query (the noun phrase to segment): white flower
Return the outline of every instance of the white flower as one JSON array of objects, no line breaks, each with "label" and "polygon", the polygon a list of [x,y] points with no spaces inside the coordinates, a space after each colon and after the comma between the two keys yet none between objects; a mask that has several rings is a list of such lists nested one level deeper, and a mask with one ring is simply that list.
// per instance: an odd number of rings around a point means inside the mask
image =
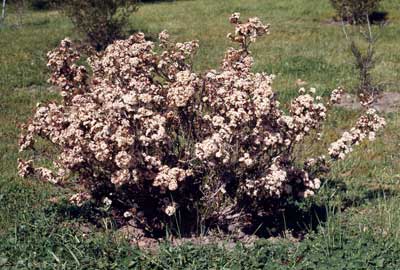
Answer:
[{"label": "white flower", "polygon": [[133,216],[132,212],[129,211],[125,211],[123,215],[125,218],[129,218]]},{"label": "white flower", "polygon": [[112,202],[112,200],[107,197],[105,197],[103,198],[103,202],[107,207],[110,206],[111,206]]},{"label": "white flower", "polygon": [[165,213],[169,216],[171,216],[175,214],[176,212],[176,207],[173,203],[172,205],[168,205],[165,209]]}]

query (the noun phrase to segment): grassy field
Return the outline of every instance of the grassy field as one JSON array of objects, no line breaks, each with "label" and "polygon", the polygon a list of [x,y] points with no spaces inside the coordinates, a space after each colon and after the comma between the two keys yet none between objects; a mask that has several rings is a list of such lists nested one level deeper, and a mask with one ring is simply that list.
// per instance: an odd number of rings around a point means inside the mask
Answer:
[{"label": "grassy field", "polygon": [[[400,151],[400,121],[397,113],[386,114],[388,124],[383,135],[372,144],[360,145],[346,161],[336,164],[319,194],[308,203],[317,206],[322,214],[308,218],[297,218],[294,225],[311,229],[303,241],[295,241],[286,235],[272,240],[264,240],[249,248],[240,244],[229,250],[215,246],[191,246],[172,247],[166,243],[154,254],[142,252],[117,236],[111,222],[105,217],[89,230],[83,230],[80,224],[87,223],[86,216],[64,202],[53,204],[50,199],[56,196],[63,196],[63,191],[47,185],[20,179],[16,174],[18,124],[27,119],[37,103],[55,98],[57,94],[47,91],[46,52],[56,46],[63,37],[79,38],[69,21],[55,11],[25,13],[21,26],[16,26],[18,19],[11,9],[4,28],[0,28],[0,269],[400,269]],[[283,104],[296,94],[296,80],[300,78],[323,94],[341,84],[351,91],[357,81],[357,74],[352,65],[352,59],[341,26],[328,23],[334,13],[327,0],[199,0],[191,1],[161,2],[143,5],[131,20],[133,29],[144,31],[152,37],[167,28],[175,41],[200,40],[200,50],[196,60],[196,70],[201,71],[218,67],[225,50],[230,45],[225,36],[232,30],[226,18],[234,11],[241,12],[243,17],[256,16],[271,24],[271,35],[258,41],[252,49],[256,61],[255,70],[277,74],[275,87]],[[400,91],[400,3],[396,0],[383,0],[382,9],[388,12],[389,22],[383,29],[372,28],[379,36],[377,51],[379,60],[374,73],[376,80],[386,84],[386,91]],[[326,126],[325,139],[312,145],[306,152],[325,153],[329,142],[337,138],[344,129],[352,125],[357,117],[357,112],[335,109]]]}]

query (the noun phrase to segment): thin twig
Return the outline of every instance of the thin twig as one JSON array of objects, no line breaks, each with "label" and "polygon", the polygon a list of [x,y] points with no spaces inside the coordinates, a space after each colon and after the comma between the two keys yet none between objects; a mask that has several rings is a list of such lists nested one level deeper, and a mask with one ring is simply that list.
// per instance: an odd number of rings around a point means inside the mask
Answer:
[{"label": "thin twig", "polygon": [[7,0],[3,0],[2,7],[2,13],[0,23],[0,25],[4,22],[5,18],[6,1]]}]

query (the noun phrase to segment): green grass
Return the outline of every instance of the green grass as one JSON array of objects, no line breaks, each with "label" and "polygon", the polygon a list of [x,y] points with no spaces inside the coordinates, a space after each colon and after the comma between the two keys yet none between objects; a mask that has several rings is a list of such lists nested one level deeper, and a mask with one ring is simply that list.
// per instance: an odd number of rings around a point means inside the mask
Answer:
[{"label": "green grass", "polygon": [[[240,245],[230,250],[215,246],[192,246],[172,247],[166,242],[155,255],[141,252],[122,239],[118,238],[107,218],[103,218],[89,233],[83,233],[80,224],[87,223],[86,218],[64,202],[57,204],[48,202],[53,196],[64,195],[62,190],[32,181],[24,181],[16,176],[18,124],[27,119],[37,103],[56,98],[55,94],[47,91],[46,52],[56,46],[64,36],[78,37],[68,20],[56,12],[28,12],[24,15],[22,26],[14,27],[19,19],[11,11],[6,21],[7,26],[0,29],[0,269],[236,269],[400,269],[400,211],[397,206],[400,202],[399,188],[400,174],[399,134],[400,122],[397,113],[388,114],[386,131],[372,144],[363,144],[357,147],[347,160],[336,164],[328,176],[329,180],[312,202],[327,210],[327,220],[323,222],[302,241],[294,242],[284,238],[260,241],[253,248]],[[271,35],[258,41],[252,49],[256,61],[255,70],[277,74],[275,88],[280,94],[280,98],[284,103],[296,94],[295,81],[300,77],[323,94],[340,84],[350,89],[356,84],[356,76],[341,27],[326,23],[334,13],[326,0],[221,0],[199,0],[193,1],[160,2],[143,5],[132,17],[132,26],[153,36],[167,28],[175,41],[196,39],[200,40],[200,50],[196,58],[196,70],[201,71],[218,67],[226,48],[231,46],[225,37],[232,29],[226,19],[234,11],[240,11],[243,17],[256,16],[271,24]],[[400,5],[397,0],[383,0],[382,9],[389,12],[390,23],[381,30],[374,28],[380,34],[377,49],[379,60],[373,74],[378,81],[388,83],[386,91],[398,91],[400,83],[400,56],[399,45]],[[344,129],[351,126],[358,113],[335,109],[326,126],[325,139],[306,149],[306,153],[325,153],[329,142],[337,138]],[[312,224],[301,224],[306,228]]]}]

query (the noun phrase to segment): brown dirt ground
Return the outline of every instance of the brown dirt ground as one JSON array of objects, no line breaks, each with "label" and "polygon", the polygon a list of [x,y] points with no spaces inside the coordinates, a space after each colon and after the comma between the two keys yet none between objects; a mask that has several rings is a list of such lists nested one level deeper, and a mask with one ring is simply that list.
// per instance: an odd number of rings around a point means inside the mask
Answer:
[{"label": "brown dirt ground", "polygon": [[[370,106],[379,112],[384,113],[390,113],[399,111],[400,107],[400,92],[383,92],[377,101],[376,101]],[[359,110],[363,108],[360,104],[356,95],[349,94],[345,94],[342,99],[340,103],[335,106],[351,110]]]}]

